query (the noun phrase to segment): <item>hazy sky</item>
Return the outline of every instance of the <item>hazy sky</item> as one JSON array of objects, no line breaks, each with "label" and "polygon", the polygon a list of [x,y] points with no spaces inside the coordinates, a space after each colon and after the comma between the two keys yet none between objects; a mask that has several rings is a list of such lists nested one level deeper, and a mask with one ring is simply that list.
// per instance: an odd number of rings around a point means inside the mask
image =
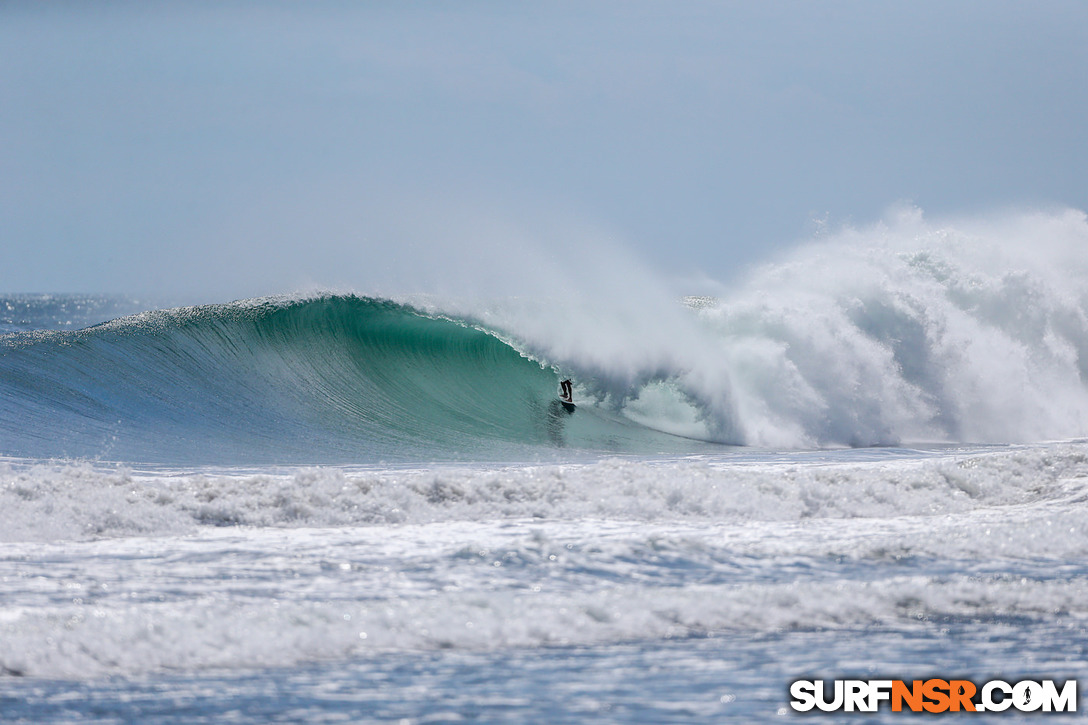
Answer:
[{"label": "hazy sky", "polygon": [[816,220],[870,222],[895,202],[912,201],[931,215],[978,212],[1009,205],[1088,205],[1088,3],[1048,1],[772,2],[18,2],[0,2],[0,292],[60,291],[149,292],[229,298],[323,284],[365,291],[428,291],[455,276],[481,286],[544,253],[578,262],[578,250],[598,240],[630,251],[667,277],[721,279],[813,233]]}]

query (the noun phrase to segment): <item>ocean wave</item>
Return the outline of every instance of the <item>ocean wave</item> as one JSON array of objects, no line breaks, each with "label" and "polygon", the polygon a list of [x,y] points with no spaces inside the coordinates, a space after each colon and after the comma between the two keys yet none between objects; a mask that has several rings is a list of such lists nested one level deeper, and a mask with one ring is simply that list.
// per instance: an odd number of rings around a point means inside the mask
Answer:
[{"label": "ocean wave", "polygon": [[[388,299],[332,294],[264,299],[143,313],[77,331],[23,331],[0,336],[0,454],[146,462],[240,464],[463,460],[536,460],[555,452],[670,454],[717,450],[721,444],[789,448],[885,446],[925,442],[1011,443],[1074,438],[1088,433],[1088,269],[1083,257],[1088,221],[1083,212],[1038,213],[934,224],[909,209],[881,224],[814,241],[749,274],[717,298],[663,299],[637,279],[630,286],[548,299],[456,300]],[[580,405],[574,416],[560,406],[554,393],[560,377],[571,377]]]},{"label": "ocean wave", "polygon": [[323,296],[300,299],[267,299],[145,313],[73,332],[45,331],[7,335],[0,341],[6,394],[0,406],[4,453],[23,456],[183,462],[349,461],[519,458],[532,457],[534,450],[562,447],[572,438],[581,447],[615,448],[627,437],[639,437],[638,425],[587,414],[573,419],[556,399],[557,372],[486,330],[391,301],[351,296]]}]

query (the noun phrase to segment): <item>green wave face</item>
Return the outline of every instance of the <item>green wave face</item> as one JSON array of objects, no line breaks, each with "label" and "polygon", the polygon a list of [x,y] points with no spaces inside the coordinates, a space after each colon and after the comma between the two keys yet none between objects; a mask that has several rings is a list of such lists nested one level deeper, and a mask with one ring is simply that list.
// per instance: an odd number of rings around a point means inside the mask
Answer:
[{"label": "green wave face", "polygon": [[19,333],[0,338],[0,367],[8,394],[0,403],[0,454],[20,456],[69,456],[170,463],[365,462],[533,459],[558,449],[648,452],[674,448],[676,441],[587,404],[571,414],[556,400],[557,373],[545,363],[531,359],[490,332],[458,321],[430,316],[405,305],[370,298],[332,296],[307,300],[265,300],[146,313],[75,332]]},{"label": "green wave face", "polygon": [[314,414],[310,424],[333,429],[345,439],[376,444],[376,452],[394,454],[405,447],[411,453],[478,454],[499,442],[540,445],[548,440],[539,416],[546,408],[558,381],[554,372],[522,355],[489,333],[450,320],[427,317],[407,307],[384,301],[332,298],[262,318],[259,327],[264,334],[275,335],[279,358],[290,366],[293,377],[303,385],[295,394],[303,410]]}]

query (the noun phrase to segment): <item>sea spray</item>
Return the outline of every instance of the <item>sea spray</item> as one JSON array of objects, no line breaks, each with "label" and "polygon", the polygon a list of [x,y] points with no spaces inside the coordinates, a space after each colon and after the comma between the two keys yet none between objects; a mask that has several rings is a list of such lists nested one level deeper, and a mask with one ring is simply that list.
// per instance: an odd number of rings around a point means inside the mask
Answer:
[{"label": "sea spray", "polygon": [[883,444],[904,440],[1021,441],[1082,435],[1088,425],[1088,388],[1085,384],[1088,346],[1088,223],[1081,212],[1011,216],[1006,219],[930,224],[912,210],[880,224],[861,230],[850,230],[798,249],[780,261],[756,270],[737,290],[700,314],[722,340],[723,367],[732,371],[731,386],[748,443],[776,445]]},{"label": "sea spray", "polygon": [[644,426],[669,433],[723,443],[781,447],[892,445],[912,441],[1014,442],[1082,435],[1088,427],[1088,318],[1088,222],[1081,211],[1029,212],[930,222],[915,208],[900,208],[878,224],[826,234],[742,275],[716,298],[689,298],[682,304],[639,266],[621,266],[628,287],[620,287],[609,269],[601,271],[606,284],[568,297],[522,298],[485,303],[445,300],[445,308],[486,328],[500,331],[517,347],[574,377],[582,395]]}]

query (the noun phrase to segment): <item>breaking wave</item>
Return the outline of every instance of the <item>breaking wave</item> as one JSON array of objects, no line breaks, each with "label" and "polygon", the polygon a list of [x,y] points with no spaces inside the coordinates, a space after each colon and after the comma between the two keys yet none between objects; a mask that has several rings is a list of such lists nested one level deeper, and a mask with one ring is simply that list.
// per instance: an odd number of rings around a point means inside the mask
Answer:
[{"label": "breaking wave", "polygon": [[[137,314],[81,330],[17,331],[1,336],[0,455],[75,457],[175,463],[298,463],[460,460],[535,460],[557,450],[649,454],[703,451],[720,444],[791,448],[943,442],[1000,443],[1076,438],[1088,432],[1088,222],[1083,212],[1036,213],[932,225],[913,209],[882,223],[821,238],[751,273],[716,297],[679,300],[650,293],[641,280],[602,292],[539,300],[390,300],[348,295],[272,298]],[[573,377],[579,408],[570,415],[554,395],[560,377]]]}]

